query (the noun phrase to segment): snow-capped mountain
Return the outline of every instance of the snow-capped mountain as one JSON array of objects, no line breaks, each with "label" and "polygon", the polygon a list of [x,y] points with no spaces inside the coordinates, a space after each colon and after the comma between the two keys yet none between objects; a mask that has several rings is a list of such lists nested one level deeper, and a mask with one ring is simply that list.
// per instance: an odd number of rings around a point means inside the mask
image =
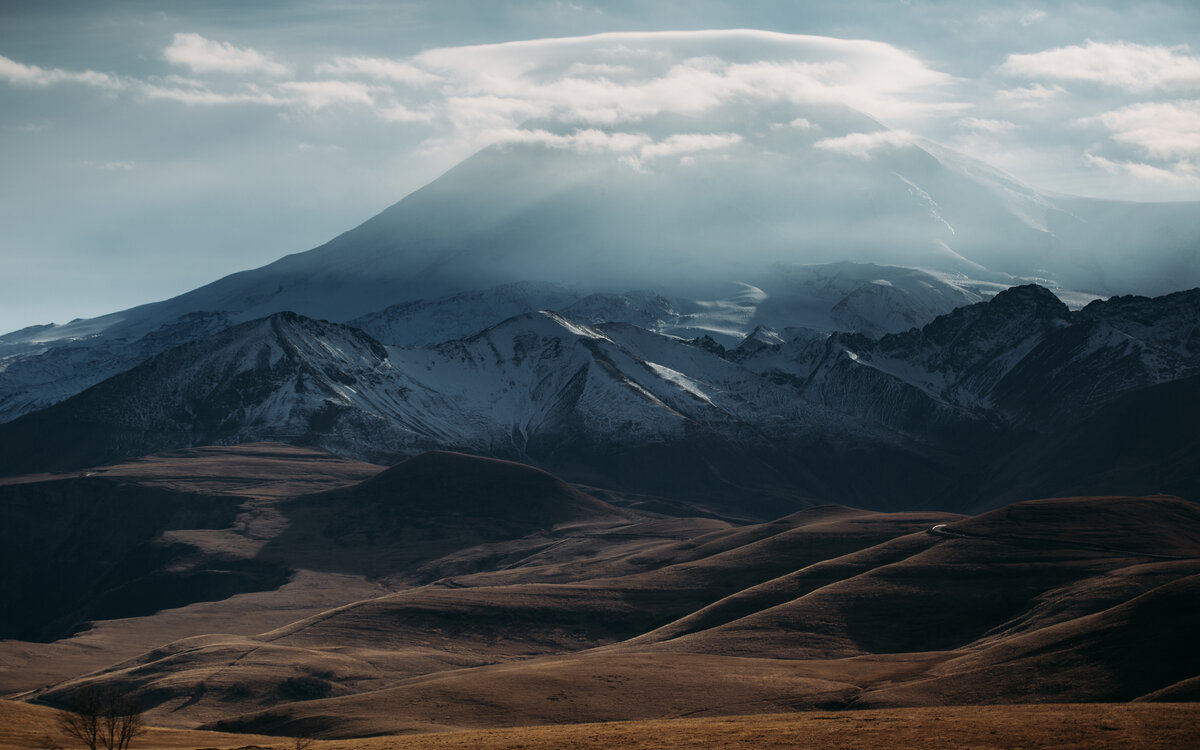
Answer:
[{"label": "snow-capped mountain", "polygon": [[197,312],[186,314],[144,333],[133,331],[108,335],[100,331],[79,330],[75,336],[57,337],[54,330],[17,332],[0,338],[0,422],[8,421],[26,413],[54,404],[131,367],[154,355],[196,339],[218,332],[233,324],[225,313]]},{"label": "snow-capped mountain", "polygon": [[[469,336],[510,317],[545,309],[557,310],[565,318],[587,325],[609,322],[630,323],[656,332],[685,337],[711,335],[732,346],[759,325],[796,325],[824,333],[842,328],[871,332],[903,330],[963,304],[976,301],[987,292],[945,281],[930,273],[901,267],[843,263],[824,266],[780,267],[768,291],[744,284],[730,285],[731,293],[721,298],[698,300],[666,297],[650,292],[588,293],[581,288],[544,283],[519,282],[432,299],[400,303],[349,322],[392,347],[426,345]],[[81,321],[62,328],[79,328],[72,336],[54,339],[54,330],[20,332],[0,339],[0,421],[6,421],[59,401],[170,348],[229,327],[233,320],[227,313],[189,313],[143,333],[144,326],[117,324],[110,330],[94,330]]]},{"label": "snow-capped mountain", "polygon": [[[285,311],[360,326],[390,344],[408,346],[464,337],[516,314],[549,308],[581,323],[624,322],[683,337],[710,335],[728,347],[758,327],[856,331],[874,335],[900,332],[1013,285],[1036,280],[1073,306],[1116,293],[1163,293],[1200,284],[1200,211],[1192,204],[1129,204],[1042,195],[995,170],[935,144],[905,137],[846,107],[807,105],[718,110],[699,118],[667,113],[635,124],[636,132],[585,131],[604,143],[632,137],[647,145],[639,159],[579,145],[582,125],[530,122],[531,141],[489,146],[373,218],[317,248],[227,277],[181,296],[90,320],[38,327],[0,337],[0,419],[8,419],[66,396],[188,338],[189,326],[199,333]],[[176,331],[156,344],[146,337],[157,331]],[[188,323],[199,314],[210,323]]]},{"label": "snow-capped mountain", "polygon": [[619,489],[703,495],[705,486],[727,496],[902,505],[913,497],[951,508],[989,500],[975,494],[989,467],[1034,437],[1151,388],[1188,382],[1200,374],[1200,289],[1154,299],[1124,298],[1094,303],[1075,313],[1044,288],[1028,284],[943,315],[921,328],[877,337],[794,329],[785,336],[761,326],[730,350],[710,338],[683,339],[626,323],[581,324],[551,310],[520,314],[471,336],[429,346],[387,347],[358,329],[284,313],[245,323],[165,352],[62,403],[0,426],[4,473],[84,466],[123,456],[194,444],[272,439],[318,444],[343,454],[388,461],[436,447],[524,460]]},{"label": "snow-capped mountain", "polygon": [[540,310],[554,310],[567,319],[586,325],[605,323],[628,323],[659,333],[684,337],[711,335],[728,344],[736,344],[758,327],[801,327],[821,332],[854,331],[875,335],[918,327],[951,310],[987,298],[1005,286],[951,278],[914,268],[847,262],[819,265],[776,265],[761,288],[745,283],[728,283],[722,293],[705,298],[667,297],[651,291],[628,291],[620,293],[588,292],[586,287],[523,281],[431,299],[422,299],[391,306],[348,322],[391,346],[417,346],[467,337],[509,317]]},{"label": "snow-capped mountain", "polygon": [[[737,281],[766,291],[780,264],[879,263],[931,269],[939,273],[1006,285],[1030,279],[1096,294],[1171,291],[1200,282],[1200,263],[1194,252],[1200,221],[1189,207],[1120,207],[1123,220],[1142,229],[1137,263],[1103,237],[1112,207],[1075,200],[1066,206],[936,145],[901,141],[865,153],[836,146],[853,134],[886,132],[878,123],[845,108],[827,107],[785,112],[714,113],[701,120],[671,115],[638,126],[663,145],[674,135],[729,130],[722,148],[632,164],[611,154],[534,143],[503,145],[485,149],[372,219],[320,247],[211,284],[167,303],[178,313],[193,309],[228,310],[244,320],[287,308],[314,317],[345,322],[404,301],[433,298],[520,281],[583,286],[588,293],[647,289],[669,298],[703,299]],[[1151,215],[1173,228],[1165,234],[1150,226]],[[782,127],[801,115],[809,127]]]}]

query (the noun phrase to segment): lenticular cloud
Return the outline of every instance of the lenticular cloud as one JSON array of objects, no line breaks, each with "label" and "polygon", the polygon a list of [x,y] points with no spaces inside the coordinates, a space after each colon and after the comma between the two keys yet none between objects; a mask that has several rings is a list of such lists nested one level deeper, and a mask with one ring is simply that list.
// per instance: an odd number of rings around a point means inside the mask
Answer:
[{"label": "lenticular cloud", "polygon": [[[485,142],[529,119],[546,119],[592,126],[616,127],[638,123],[667,112],[697,117],[732,104],[835,102],[893,121],[961,108],[947,96],[952,77],[929,68],[916,57],[885,43],[740,30],[726,31],[622,33],[429,50],[406,60],[364,59],[335,67],[339,74],[378,77],[378,71],[404,70],[413,87],[395,92],[405,109],[452,125],[458,136],[475,133]],[[429,100],[428,81],[440,81],[439,96]]]}]

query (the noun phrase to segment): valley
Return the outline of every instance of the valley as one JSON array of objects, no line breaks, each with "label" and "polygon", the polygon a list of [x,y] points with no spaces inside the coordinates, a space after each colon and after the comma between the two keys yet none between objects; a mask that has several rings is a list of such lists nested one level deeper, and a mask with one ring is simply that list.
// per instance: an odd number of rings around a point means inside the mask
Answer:
[{"label": "valley", "polygon": [[[973,516],[931,511],[878,512],[819,504],[763,523],[652,505],[647,498],[569,484],[529,466],[461,454],[427,453],[388,469],[278,443],[176,451],[89,471],[73,480],[133,488],[236,501],[235,513],[219,518],[174,516],[162,532],[147,531],[142,544],[171,555],[136,554],[117,564],[124,577],[83,582],[99,609],[80,611],[78,596],[67,609],[28,613],[23,627],[52,638],[0,641],[0,688],[7,697],[57,706],[82,685],[114,686],[138,698],[150,726],[334,738],[695,717],[741,716],[731,733],[764,721],[778,732],[794,731],[779,712],[851,710],[849,716],[903,717],[891,709],[975,704],[1196,700],[1190,636],[1200,624],[1200,510],[1192,503],[1165,496],[1070,498],[1026,502]],[[53,475],[4,480],[0,493],[6,514],[67,524],[77,509],[46,503],[17,505],[71,480]],[[260,579],[232,595],[193,584],[207,576],[259,566],[285,570],[284,579]],[[9,534],[3,548],[33,571],[40,543]],[[166,580],[179,599],[165,604],[138,580]],[[111,534],[94,520],[87,525],[99,539]]]}]

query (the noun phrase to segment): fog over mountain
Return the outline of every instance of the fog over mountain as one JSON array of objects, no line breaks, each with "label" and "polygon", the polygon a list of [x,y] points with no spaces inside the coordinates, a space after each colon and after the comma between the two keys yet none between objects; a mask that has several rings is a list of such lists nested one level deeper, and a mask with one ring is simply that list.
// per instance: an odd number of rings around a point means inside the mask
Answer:
[{"label": "fog over mountain", "polygon": [[291,255],[256,270],[235,274],[175,298],[95,319],[15,332],[0,338],[0,418],[10,418],[56,402],[156,354],[227,326],[285,311],[364,327],[389,345],[426,345],[467,336],[511,316],[551,308],[583,323],[624,322],[680,337],[711,336],[731,347],[758,328],[882,333],[903,331],[1014,284],[1039,282],[1076,307],[1097,297],[1128,293],[1156,295],[1200,284],[1200,212],[1191,204],[1136,204],[1047,196],[949,149],[890,130],[844,105],[769,105],[725,105],[702,116],[661,113],[641,119],[634,129],[532,121],[363,224],[310,251]]},{"label": "fog over mountain", "polygon": [[738,281],[773,293],[780,266],[851,261],[924,268],[963,287],[977,281],[991,289],[1032,279],[1065,291],[1101,296],[1124,293],[1159,294],[1200,285],[1200,213],[1194,204],[1131,204],[1048,197],[955,152],[891,130],[844,106],[729,106],[700,116],[661,114],[641,120],[635,128],[603,128],[534,122],[475,155],[374,218],[318,248],[215,283],[166,303],[162,311],[223,310],[246,320],[286,309],[341,322],[402,301],[436,297],[518,281],[553,282],[607,293],[639,288],[692,299],[728,292]]},{"label": "fog over mountain", "polygon": [[[9,135],[0,146],[6,231],[0,242],[6,273],[0,279],[0,330],[103,313],[179,293],[234,271],[253,268],[332,237],[492,144],[549,144],[560,150],[608,152],[628,167],[655,172],[674,188],[667,164],[686,157],[741,157],[743,182],[788,164],[753,159],[770,124],[794,124],[826,157],[837,152],[875,159],[906,142],[937,143],[1001,169],[1040,191],[1132,200],[1195,201],[1195,55],[1186,47],[1200,18],[1188,4],[1161,3],[1131,19],[1102,2],[1044,10],[1010,7],[987,10],[855,0],[836,7],[710,4],[681,15],[660,9],[553,3],[535,14],[516,1],[475,9],[482,25],[415,2],[396,9],[350,2],[331,8],[270,4],[220,15],[189,7],[161,17],[139,6],[75,9],[79,16],[52,22],[54,8],[12,8],[0,44],[0,124]],[[952,198],[907,163],[899,172],[948,210]],[[1146,232],[1143,219],[1122,221],[1124,255]],[[799,158],[792,165],[827,181],[819,165]],[[1088,286],[1129,292],[1110,279],[1092,279]],[[845,229],[811,227],[812,243]],[[1114,245],[1113,227],[1100,223],[1095,236]],[[864,113],[872,122],[833,112],[840,107]],[[973,240],[961,238],[950,246],[962,255]],[[1089,210],[1068,208],[1095,229]],[[853,188],[852,169],[834,191]],[[304,42],[315,32],[328,41],[316,46]],[[811,220],[821,205],[807,194]],[[597,183],[625,192],[629,182]],[[738,243],[717,233],[722,250]]]}]

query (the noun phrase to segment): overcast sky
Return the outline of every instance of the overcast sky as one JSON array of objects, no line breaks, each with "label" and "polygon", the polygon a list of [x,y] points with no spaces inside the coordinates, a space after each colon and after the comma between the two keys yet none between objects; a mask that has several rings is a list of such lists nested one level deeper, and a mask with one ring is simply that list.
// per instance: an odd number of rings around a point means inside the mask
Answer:
[{"label": "overcast sky", "polygon": [[[1194,2],[981,3],[863,0],[836,2],[761,1],[420,0],[405,2],[10,2],[0,0],[0,330],[87,317],[178,294],[224,275],[318,245],[373,215],[490,142],[518,137],[517,125],[535,117],[602,128],[627,125],[663,109],[698,113],[736,97],[845,102],[905,135],[929,138],[993,164],[1040,190],[1131,200],[1200,200],[1200,48],[1200,4]],[[773,33],[719,33],[734,28]]]}]

